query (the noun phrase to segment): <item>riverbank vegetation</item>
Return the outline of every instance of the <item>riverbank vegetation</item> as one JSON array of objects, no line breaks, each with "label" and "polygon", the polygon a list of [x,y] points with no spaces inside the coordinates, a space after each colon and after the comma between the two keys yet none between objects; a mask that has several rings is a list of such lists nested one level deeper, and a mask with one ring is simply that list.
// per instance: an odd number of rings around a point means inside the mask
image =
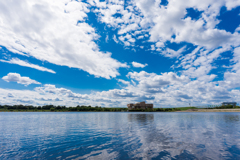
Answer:
[{"label": "riverbank vegetation", "polygon": [[[50,105],[38,106],[26,105],[0,105],[0,112],[90,112],[124,112],[128,111],[128,108],[108,108],[96,106],[95,107],[89,106],[83,106],[85,105],[79,106],[79,105],[75,107],[58,106]],[[154,108],[151,110],[144,110],[140,109],[136,110],[130,110],[130,112],[168,112],[183,111],[191,109],[201,109],[197,107],[179,107],[177,108]],[[200,108],[203,109],[223,109],[240,108],[239,106],[234,107],[231,105],[227,106],[219,106],[204,108]]]},{"label": "riverbank vegetation", "polygon": [[85,105],[79,106],[79,105],[75,107],[58,106],[50,105],[39,106],[23,105],[12,105],[14,106],[6,105],[0,105],[0,111],[4,111],[27,112],[50,112],[48,111],[55,112],[62,112],[85,111],[99,112],[104,111],[110,111],[114,112],[118,111],[126,111],[129,109],[125,108],[107,108],[96,106],[95,107],[89,106],[83,106]]}]

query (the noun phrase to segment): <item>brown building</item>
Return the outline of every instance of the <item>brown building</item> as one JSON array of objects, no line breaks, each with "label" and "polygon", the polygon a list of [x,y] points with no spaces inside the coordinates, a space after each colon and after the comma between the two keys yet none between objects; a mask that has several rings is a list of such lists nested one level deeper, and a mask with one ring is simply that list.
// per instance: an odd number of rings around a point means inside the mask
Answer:
[{"label": "brown building", "polygon": [[131,104],[127,104],[128,110],[143,109],[153,109],[153,104],[147,104],[144,102],[139,102],[135,104],[129,103]]}]

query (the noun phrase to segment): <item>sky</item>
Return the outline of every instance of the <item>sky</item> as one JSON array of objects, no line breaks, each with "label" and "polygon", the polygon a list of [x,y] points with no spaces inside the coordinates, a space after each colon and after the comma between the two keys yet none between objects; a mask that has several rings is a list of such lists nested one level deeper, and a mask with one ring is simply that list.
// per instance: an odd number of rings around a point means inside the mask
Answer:
[{"label": "sky", "polygon": [[162,107],[177,107],[196,106],[219,105],[223,102],[235,102],[240,103],[240,0],[105,0],[85,0],[81,1],[69,0],[0,0],[0,105],[13,105],[18,104],[40,106],[49,104],[67,106],[86,105],[108,107],[125,107],[129,103],[144,101],[148,103],[153,103],[155,108]]}]

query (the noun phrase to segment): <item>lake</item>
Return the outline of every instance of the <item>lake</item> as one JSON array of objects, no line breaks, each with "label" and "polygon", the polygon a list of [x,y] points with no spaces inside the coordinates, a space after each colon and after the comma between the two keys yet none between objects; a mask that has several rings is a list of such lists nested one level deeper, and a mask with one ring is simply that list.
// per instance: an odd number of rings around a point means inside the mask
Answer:
[{"label": "lake", "polygon": [[240,159],[240,113],[179,113],[175,112],[161,113],[153,112],[155,113],[103,112],[22,112],[0,112],[0,159],[77,159],[138,159],[233,159]]}]

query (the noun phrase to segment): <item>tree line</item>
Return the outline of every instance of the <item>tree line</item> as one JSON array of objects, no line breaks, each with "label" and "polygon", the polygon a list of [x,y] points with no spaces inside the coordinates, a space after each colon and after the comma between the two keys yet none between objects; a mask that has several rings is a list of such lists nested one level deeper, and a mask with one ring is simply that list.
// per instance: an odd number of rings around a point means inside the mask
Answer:
[{"label": "tree line", "polygon": [[39,106],[25,105],[0,105],[0,111],[61,111],[65,112],[70,111],[114,111],[126,111],[129,109],[125,108],[107,108],[99,106],[97,106],[93,107],[89,105],[90,106],[84,106],[84,105],[73,107],[60,106],[50,105]]},{"label": "tree line", "polygon": [[[99,106],[91,107],[93,106],[83,106],[85,105],[79,106],[79,105],[75,107],[58,106],[50,105],[39,106],[25,105],[0,105],[0,111],[39,111],[57,111],[55,112],[60,111],[64,112],[71,111],[93,111],[98,112],[102,111],[107,112],[115,112],[128,111],[128,108],[107,108]],[[142,109],[130,110],[130,112],[152,112],[166,112],[177,111],[181,109],[173,108],[154,108],[151,110],[144,110]]]},{"label": "tree line", "polygon": [[[85,105],[79,106],[79,105],[75,107],[58,106],[50,105],[39,106],[25,105],[0,105],[0,111],[34,111],[38,112],[42,111],[45,112],[50,111],[54,112],[54,111],[58,112],[79,111],[84,111],[101,112],[101,111],[108,112],[115,112],[128,111],[128,109],[129,108],[107,108],[99,106],[91,107],[93,106],[83,106]],[[145,110],[141,109],[129,110],[131,112],[170,112],[183,110],[180,108],[154,108],[152,109],[147,109]],[[196,107],[183,107],[186,109],[191,109]]]},{"label": "tree line", "polygon": [[[84,105],[73,107],[60,106],[50,105],[37,106],[27,105],[0,105],[0,111],[20,111],[43,112],[51,111],[54,112],[71,112],[75,111],[78,112],[83,111],[88,112],[86,111],[98,112],[102,112],[100,111],[107,112],[115,112],[128,111],[128,109],[129,108],[107,108],[99,106],[91,107],[93,106],[84,106]],[[181,107],[179,108],[157,108],[142,110],[144,109],[129,110],[131,112],[169,112],[182,111],[190,109],[200,109],[196,107]],[[229,106],[217,106],[210,109],[223,109],[236,108],[240,108],[239,106],[234,107],[231,105],[227,105]],[[209,108],[204,108],[207,109]]]}]

